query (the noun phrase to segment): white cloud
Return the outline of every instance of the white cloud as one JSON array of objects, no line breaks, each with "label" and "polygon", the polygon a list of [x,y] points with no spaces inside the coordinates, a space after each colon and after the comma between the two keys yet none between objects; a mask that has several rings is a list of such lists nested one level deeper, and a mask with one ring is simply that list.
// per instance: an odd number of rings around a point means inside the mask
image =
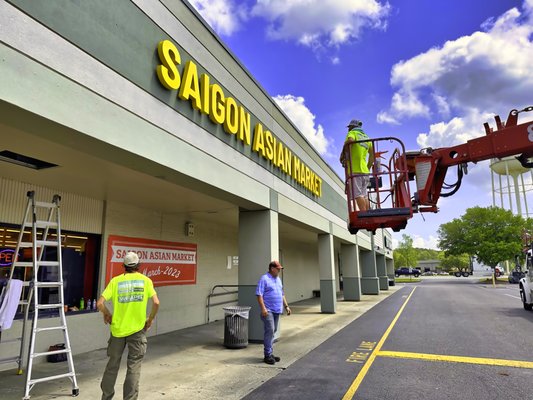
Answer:
[{"label": "white cloud", "polygon": [[417,138],[417,143],[421,148],[432,147],[434,148],[447,147],[463,143],[473,138],[482,136],[485,134],[483,126],[483,122],[487,122],[491,120],[494,114],[489,112],[483,113],[476,109],[466,110],[466,114],[461,117],[455,117],[447,122],[439,122],[430,125],[429,132],[419,134]]},{"label": "white cloud", "polygon": [[[485,31],[478,31],[448,42],[438,48],[433,48],[408,60],[398,62],[391,70],[391,84],[398,89],[392,98],[390,108],[378,113],[378,122],[387,123],[399,123],[403,118],[418,117],[430,117],[435,111],[445,118],[452,114],[459,117],[440,124],[447,125],[448,131],[462,122],[465,129],[477,128],[479,132],[484,120],[471,118],[475,114],[485,118],[485,112],[506,113],[513,108],[519,108],[530,105],[533,88],[533,74],[531,74],[531,61],[533,57],[533,0],[526,0],[521,10],[512,8],[496,19],[487,21],[482,26]],[[444,128],[434,125],[432,127],[438,137]]]},{"label": "white cloud", "polygon": [[446,118],[449,117],[450,113],[450,107],[445,97],[439,95],[435,93],[433,93],[433,100],[434,100],[437,107],[438,111],[441,116]]},{"label": "white cloud", "polygon": [[376,119],[378,123],[385,123],[393,125],[400,125],[400,122],[389,113],[390,112],[384,111],[380,111],[382,112],[379,112]]},{"label": "white cloud", "polygon": [[[455,117],[447,122],[439,122],[430,125],[429,132],[419,134],[417,138],[417,142],[420,148],[438,148],[449,147],[465,143],[471,139],[485,135],[483,123],[493,121],[493,114],[489,113],[482,113],[475,109],[465,110],[465,115],[462,117]],[[467,175],[463,177],[463,188],[459,189],[460,191],[464,190],[465,182],[468,182],[474,192],[478,193],[479,196],[491,194],[491,179],[489,161],[475,163],[468,163]],[[453,184],[457,179],[456,167],[448,169],[446,176],[446,184]],[[453,206],[451,204],[445,206],[444,202],[448,198],[441,198],[438,206],[442,209]],[[443,192],[448,192],[448,190],[443,190]]]},{"label": "white cloud", "polygon": [[432,235],[431,234],[428,238],[424,238],[420,236],[416,235],[414,235],[413,240],[413,247],[418,248],[423,248],[427,249],[440,250],[438,247],[438,238]]},{"label": "white cloud", "polygon": [[386,28],[386,19],[390,10],[388,3],[381,3],[376,0],[361,0],[357,1],[349,0],[258,0],[252,10],[252,15],[267,19],[270,23],[268,30],[269,37],[276,40],[294,40],[300,44],[314,48],[336,47],[356,39],[361,35],[361,31],[366,28],[381,29]]},{"label": "white cloud", "polygon": [[[413,239],[413,247],[418,248],[423,248],[427,249],[440,250],[438,247],[438,238],[430,234],[427,239],[419,235],[411,235],[407,234]],[[398,233],[393,233],[392,243],[393,251],[399,247],[400,243],[403,239],[402,235],[407,233],[405,231]]]},{"label": "white cloud", "polygon": [[409,91],[399,91],[393,95],[392,102],[392,107],[402,116],[429,116],[429,109],[413,92]]},{"label": "white cloud", "polygon": [[377,122],[384,123],[382,122],[398,125],[399,123],[399,119],[403,117],[424,116],[429,116],[430,112],[428,107],[419,99],[415,93],[409,90],[400,90],[393,95],[391,109],[390,111],[382,111],[378,113]]},{"label": "white cloud", "polygon": [[246,9],[241,5],[237,6],[233,0],[189,0],[190,2],[202,16],[211,27],[219,34],[229,36],[239,29],[241,21],[246,18]]},{"label": "white cloud", "polygon": [[280,95],[273,98],[275,101],[306,138],[315,148],[321,155],[326,155],[328,151],[329,141],[325,136],[323,128],[321,125],[315,126],[315,115],[309,110],[305,104],[305,99],[302,97],[298,97],[291,95]]},{"label": "white cloud", "polygon": [[[317,56],[321,57],[331,49],[335,52],[340,46],[358,39],[365,29],[386,29],[388,16],[390,11],[390,4],[379,0],[256,0],[250,8],[246,6],[245,2],[234,0],[189,0],[192,4],[212,28],[219,34],[229,36],[239,29],[242,23],[252,17],[258,17],[267,21],[266,34],[271,40],[283,40],[294,41],[313,50]],[[340,62],[337,56],[326,58],[331,60],[334,65]]]}]

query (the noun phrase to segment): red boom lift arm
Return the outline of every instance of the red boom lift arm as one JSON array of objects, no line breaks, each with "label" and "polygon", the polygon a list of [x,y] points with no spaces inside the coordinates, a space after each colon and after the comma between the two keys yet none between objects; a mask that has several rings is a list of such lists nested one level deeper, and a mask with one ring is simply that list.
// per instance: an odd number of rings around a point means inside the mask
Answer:
[{"label": "red boom lift arm", "polygon": [[[494,158],[500,158],[515,155],[524,167],[533,168],[533,122],[518,124],[518,115],[522,112],[533,111],[533,105],[520,111],[512,109],[505,123],[496,115],[496,129],[489,128],[488,122],[484,124],[486,135],[456,146],[436,149],[429,148],[407,153],[401,140],[392,137],[345,143],[341,157],[346,173],[346,190],[349,216],[348,227],[351,233],[355,233],[360,229],[366,229],[374,233],[377,228],[392,228],[395,232],[403,229],[414,212],[438,212],[437,203],[440,197],[450,196],[458,190],[468,162],[476,162]],[[359,211],[351,189],[357,174],[351,171],[351,147],[360,142],[373,142],[374,162],[371,174],[371,184],[368,191],[368,196],[373,207],[366,211]],[[445,185],[445,179],[448,167],[458,166],[458,181],[453,185]],[[379,151],[392,144],[400,145],[393,150],[388,163],[382,163],[379,156],[389,150]],[[416,191],[411,199],[409,183],[416,179]],[[443,188],[453,189],[447,193],[441,193]]]}]

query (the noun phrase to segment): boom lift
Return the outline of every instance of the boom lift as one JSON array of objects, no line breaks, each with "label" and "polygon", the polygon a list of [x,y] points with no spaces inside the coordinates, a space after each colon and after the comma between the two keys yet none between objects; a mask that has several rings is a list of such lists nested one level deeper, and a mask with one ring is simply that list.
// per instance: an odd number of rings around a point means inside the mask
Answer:
[{"label": "boom lift", "polygon": [[[435,149],[429,148],[406,152],[403,144],[399,139],[391,137],[350,142],[344,145],[342,157],[345,171],[349,218],[348,223],[348,230],[354,235],[360,229],[365,229],[374,233],[379,228],[391,228],[396,232],[404,229],[409,219],[417,212],[438,212],[437,203],[440,197],[447,197],[456,193],[460,186],[463,175],[467,173],[467,163],[515,155],[522,165],[527,168],[533,168],[533,122],[518,124],[518,115],[523,112],[533,111],[533,105],[519,111],[515,109],[510,112],[506,122],[502,122],[499,116],[495,116],[496,129],[492,129],[488,123],[484,124],[486,135],[456,146]],[[354,195],[351,189],[357,174],[352,172],[351,147],[361,142],[372,143],[372,151],[374,156],[368,193],[371,209],[364,211],[358,210]],[[457,166],[457,181],[453,184],[446,184],[445,179],[448,169]],[[416,189],[411,197],[409,181],[416,180]],[[382,154],[390,152],[389,161],[382,162]]]}]

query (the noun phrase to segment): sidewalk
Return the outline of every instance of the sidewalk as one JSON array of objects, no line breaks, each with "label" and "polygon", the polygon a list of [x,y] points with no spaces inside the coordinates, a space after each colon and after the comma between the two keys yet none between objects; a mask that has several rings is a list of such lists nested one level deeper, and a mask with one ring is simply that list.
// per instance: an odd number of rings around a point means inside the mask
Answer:
[{"label": "sidewalk", "polygon": [[[241,398],[279,373],[382,300],[404,286],[394,286],[376,296],[364,295],[361,302],[345,302],[339,299],[336,314],[320,314],[320,299],[311,299],[291,304],[292,315],[281,317],[281,338],[275,345],[275,353],[283,359],[273,367],[262,362],[262,344],[250,344],[246,349],[230,350],[223,347],[224,320],[149,338],[148,351],[143,363],[139,399],[191,399],[223,399],[232,400]],[[100,380],[107,361],[106,350],[102,349],[75,356],[74,360],[80,394],[78,399],[100,400]],[[44,400],[71,397],[71,382],[67,379],[37,384],[30,393],[32,400]],[[21,400],[24,393],[24,376],[16,376],[14,370],[0,372],[0,399],[5,400]],[[58,364],[43,363],[35,366],[35,377],[51,375],[48,371],[58,374]],[[115,399],[122,400],[122,385],[126,368],[124,355],[117,382]]]}]

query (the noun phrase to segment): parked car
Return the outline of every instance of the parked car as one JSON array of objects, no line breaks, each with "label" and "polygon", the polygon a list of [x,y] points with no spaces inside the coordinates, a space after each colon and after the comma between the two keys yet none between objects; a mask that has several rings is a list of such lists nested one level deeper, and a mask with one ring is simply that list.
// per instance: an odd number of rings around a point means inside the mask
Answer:
[{"label": "parked car", "polygon": [[525,272],[521,271],[522,270],[513,269],[511,273],[509,274],[508,279],[509,283],[515,284],[519,283],[520,280],[526,276]]},{"label": "parked car", "polygon": [[414,268],[410,267],[401,267],[403,268],[396,269],[395,272],[395,276],[398,277],[401,275],[413,275],[414,277],[418,277],[421,273],[419,269]]}]

